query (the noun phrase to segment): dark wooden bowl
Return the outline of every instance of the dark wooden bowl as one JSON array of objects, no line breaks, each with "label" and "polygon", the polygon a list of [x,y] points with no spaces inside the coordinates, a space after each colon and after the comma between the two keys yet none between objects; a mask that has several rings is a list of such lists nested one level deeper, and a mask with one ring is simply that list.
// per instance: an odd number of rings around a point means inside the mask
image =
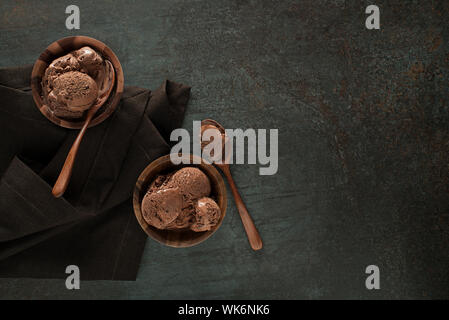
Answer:
[{"label": "dark wooden bowl", "polygon": [[84,46],[89,46],[101,54],[112,63],[115,71],[116,80],[112,91],[108,99],[96,114],[89,125],[89,127],[95,126],[105,120],[117,107],[123,92],[124,84],[124,78],[122,68],[118,59],[111,49],[99,40],[84,36],[73,36],[61,39],[50,44],[46,49],[39,57],[35,63],[32,71],[31,82],[32,94],[36,105],[42,114],[57,125],[67,128],[74,129],[80,129],[83,125],[85,121],[83,118],[79,119],[65,119],[55,116],[46,104],[42,92],[42,78],[48,65],[55,59]]},{"label": "dark wooden bowl", "polygon": [[[157,159],[147,166],[138,179],[134,190],[133,201],[134,212],[137,219],[143,230],[153,239],[163,244],[173,247],[189,247],[201,243],[212,235],[220,226],[225,216],[227,204],[226,189],[223,178],[217,170],[210,164],[204,161],[200,164],[185,164],[176,165],[171,162],[169,154]],[[196,232],[189,230],[161,230],[147,224],[142,215],[141,208],[141,202],[149,186],[158,174],[167,173],[188,166],[196,167],[203,171],[209,178],[211,183],[211,196],[217,203],[221,210],[221,216],[218,224],[208,231],[202,232]],[[192,159],[197,156],[189,155],[185,155],[186,158]]]}]

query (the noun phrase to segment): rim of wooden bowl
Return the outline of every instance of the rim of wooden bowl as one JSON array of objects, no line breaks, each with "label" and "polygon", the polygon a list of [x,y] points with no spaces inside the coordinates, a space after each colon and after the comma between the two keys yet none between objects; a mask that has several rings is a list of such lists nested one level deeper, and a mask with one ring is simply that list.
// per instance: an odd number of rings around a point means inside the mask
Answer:
[{"label": "rim of wooden bowl", "polygon": [[116,79],[113,90],[107,100],[94,117],[89,125],[91,127],[99,124],[109,117],[117,107],[120,101],[124,88],[124,77],[122,67],[117,57],[111,49],[102,42],[93,38],[85,36],[70,36],[58,40],[49,45],[40,55],[34,64],[31,76],[31,83],[32,95],[36,106],[45,117],[57,125],[71,129],[80,129],[83,125],[86,119],[82,118],[74,120],[57,117],[49,108],[46,104],[43,98],[41,81],[47,67],[53,60],[81,47],[85,46],[89,46],[101,54],[112,63],[115,71]]},{"label": "rim of wooden bowl", "polygon": [[[170,155],[165,155],[153,161],[143,170],[138,179],[135,186],[133,196],[133,206],[135,215],[141,227],[149,237],[158,242],[165,245],[178,248],[190,247],[202,243],[214,234],[220,227],[226,214],[227,202],[227,198],[226,189],[223,177],[214,166],[203,159],[201,164],[195,164],[190,161],[191,164],[182,164],[176,165],[171,162]],[[218,224],[208,231],[200,232],[196,232],[189,230],[160,230],[148,224],[143,218],[141,210],[141,202],[143,197],[147,190],[149,185],[159,173],[183,168],[183,167],[197,167],[203,171],[209,178],[211,182],[212,190],[215,194],[217,203],[221,211],[221,216]],[[202,159],[197,156],[189,154],[181,156],[190,160],[196,159]],[[185,239],[180,239],[180,237],[185,237]]]}]

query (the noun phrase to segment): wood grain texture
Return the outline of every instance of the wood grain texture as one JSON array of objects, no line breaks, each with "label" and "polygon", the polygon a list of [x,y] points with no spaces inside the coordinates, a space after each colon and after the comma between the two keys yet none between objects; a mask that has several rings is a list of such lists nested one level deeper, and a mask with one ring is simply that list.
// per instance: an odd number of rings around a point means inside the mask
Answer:
[{"label": "wood grain texture", "polygon": [[[250,244],[252,249],[256,251],[262,249],[263,243],[258,231],[247,209],[235,183],[230,171],[229,161],[227,161],[224,156],[222,164],[217,163],[213,164],[220,169],[224,174],[229,184],[232,193],[241,219]],[[203,133],[203,126],[211,125],[219,130],[221,134],[225,136],[225,128],[220,124],[216,121],[211,119],[205,119],[201,121],[201,136]],[[225,142],[223,146],[222,154],[225,155],[225,148],[226,142]],[[228,141],[225,137],[224,141]]]},{"label": "wood grain texture", "polygon": [[256,251],[262,249],[263,243],[258,231],[241,197],[230,171],[229,165],[218,165],[226,177],[229,184],[241,219],[250,244],[252,249]]},{"label": "wood grain texture", "polygon": [[118,105],[124,89],[124,80],[123,71],[120,62],[114,52],[102,42],[93,38],[85,36],[72,36],[60,39],[50,44],[40,55],[34,65],[31,76],[31,86],[33,98],[38,108],[43,115],[51,121],[56,124],[63,127],[73,129],[81,129],[85,123],[85,119],[66,119],[58,117],[51,111],[42,92],[42,88],[41,81],[47,67],[53,60],[70,52],[78,49],[84,46],[89,46],[97,51],[105,58],[111,62],[114,67],[116,80],[112,92],[107,100],[95,115],[88,127],[94,126],[105,120],[111,115]]},{"label": "wood grain texture", "polygon": [[[227,202],[226,190],[223,179],[216,169],[210,164],[203,162],[197,165],[193,164],[189,165],[174,165],[170,159],[170,155],[166,155],[155,160],[145,168],[137,180],[133,196],[133,206],[135,215],[143,230],[153,239],[163,244],[173,247],[181,248],[194,246],[204,241],[217,231],[221,225],[226,214]],[[211,230],[203,232],[196,232],[189,230],[160,230],[148,224],[143,218],[141,210],[142,199],[147,191],[149,186],[158,174],[165,173],[180,169],[186,166],[192,166],[197,167],[207,175],[211,183],[211,195],[216,201],[221,211],[221,215],[218,223]],[[186,155],[182,158],[188,159],[192,163],[194,158],[199,158],[192,155]]]}]

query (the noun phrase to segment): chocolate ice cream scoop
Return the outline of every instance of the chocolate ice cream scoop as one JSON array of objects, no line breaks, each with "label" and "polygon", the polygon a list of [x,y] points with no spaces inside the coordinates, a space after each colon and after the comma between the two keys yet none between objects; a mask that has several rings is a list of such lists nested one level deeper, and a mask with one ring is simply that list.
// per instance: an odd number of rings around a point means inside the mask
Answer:
[{"label": "chocolate ice cream scoop", "polygon": [[48,101],[54,107],[53,112],[58,116],[68,118],[77,118],[82,116],[85,110],[89,109],[93,104],[96,99],[98,94],[98,90],[96,82],[89,76],[87,74],[76,71],[69,71],[58,76],[53,82],[53,89],[48,94]]},{"label": "chocolate ice cream scoop", "polygon": [[[95,99],[90,99],[91,95],[88,95],[90,104],[82,110],[76,107],[75,111],[72,106],[67,105],[71,101],[66,101],[67,96],[61,85],[69,83],[73,89],[83,88],[86,82],[90,83],[89,88],[94,87],[90,84],[95,81],[95,88],[96,98],[106,94],[113,84],[110,76],[109,65],[105,59],[95,50],[87,46],[85,46],[56,59],[48,66],[42,79],[43,94],[47,97],[48,106],[54,113],[58,117],[71,119],[83,117],[85,111],[92,106]],[[74,77],[72,72],[78,72],[78,76]],[[80,92],[77,96],[82,97],[84,92]],[[62,91],[63,97],[59,97],[59,91]],[[77,85],[75,81],[81,81]],[[71,96],[75,95],[73,90]],[[79,73],[84,74],[83,78]]]},{"label": "chocolate ice cream scoop", "polygon": [[98,77],[99,73],[104,67],[104,61],[100,54],[99,54],[93,49],[87,46],[86,46],[72,52],[72,54],[77,60],[81,68],[80,71],[84,72],[90,75],[94,78]]},{"label": "chocolate ice cream scoop", "polygon": [[170,179],[167,185],[169,187],[175,187],[179,188],[184,197],[187,201],[210,195],[211,187],[209,179],[200,169],[193,167],[186,167],[177,171]]},{"label": "chocolate ice cream scoop", "polygon": [[111,85],[107,70],[108,69],[105,61],[99,53],[93,49],[87,46],[85,46],[77,50],[72,53],[77,60],[80,66],[80,71],[88,74],[94,79],[97,84],[99,92],[98,94],[101,95],[108,90]]},{"label": "chocolate ice cream scoop", "polygon": [[51,91],[54,85],[54,81],[62,74],[70,71],[77,71],[80,69],[80,65],[77,59],[70,53],[54,60],[47,68],[44,75],[42,84],[45,91]]},{"label": "chocolate ice cream scoop", "polygon": [[143,217],[147,223],[159,229],[163,229],[177,218],[182,209],[183,199],[182,195],[177,188],[173,188],[169,189],[165,189],[147,193],[142,200],[142,213]]},{"label": "chocolate ice cream scoop", "polygon": [[194,221],[194,217],[195,209],[193,205],[182,209],[182,210],[175,220],[168,224],[165,229],[170,230],[182,229],[186,229],[189,228]]},{"label": "chocolate ice cream scoop", "polygon": [[217,203],[213,199],[206,197],[199,199],[195,207],[195,213],[194,215],[195,221],[190,227],[193,231],[198,232],[208,231],[209,230],[218,223],[221,215],[221,211]]},{"label": "chocolate ice cream scoop", "polygon": [[[211,198],[207,198],[211,192],[211,186],[210,181],[206,174],[201,170],[195,167],[186,167],[174,172],[159,175],[152,181],[142,202],[141,210],[142,210],[144,219],[150,224],[160,229],[176,230],[177,229],[190,229],[197,232],[208,230],[218,223],[220,216],[220,209],[216,203]],[[168,206],[165,210],[178,210],[175,218],[171,220],[175,215],[174,211],[171,215],[164,215],[168,218],[161,223],[161,215],[151,213],[163,209],[164,206]],[[181,204],[177,203],[181,198]]]},{"label": "chocolate ice cream scoop", "polygon": [[[201,127],[201,149],[203,149],[214,141],[214,137],[212,136],[210,137],[210,141],[204,140],[203,139],[203,135],[205,131],[210,130],[215,130],[220,134],[221,140],[221,146],[222,150],[220,150],[222,157],[224,156],[225,145],[227,141],[226,135],[219,130],[216,126],[209,124],[203,124]],[[212,149],[210,153],[210,156],[214,157],[214,149]]]},{"label": "chocolate ice cream scoop", "polygon": [[147,192],[155,192],[166,187],[168,183],[170,178],[173,174],[171,173],[169,174],[163,174],[156,176],[156,177],[150,185]]},{"label": "chocolate ice cream scoop", "polygon": [[[193,221],[193,217],[194,209],[193,205],[190,205],[185,202],[183,196],[183,201],[182,208],[179,214],[175,220],[168,224],[165,228],[171,230],[188,228]],[[168,174],[161,174],[157,176],[150,185],[148,189],[147,194],[154,193],[172,188],[176,188],[178,191],[178,187],[168,186],[168,183],[173,173]]]}]

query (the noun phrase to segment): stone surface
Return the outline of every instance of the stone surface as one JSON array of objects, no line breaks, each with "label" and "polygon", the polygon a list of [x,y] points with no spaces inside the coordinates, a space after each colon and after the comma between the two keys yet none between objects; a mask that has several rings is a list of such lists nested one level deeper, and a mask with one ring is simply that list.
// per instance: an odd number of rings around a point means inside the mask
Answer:
[{"label": "stone surface", "polygon": [[[381,31],[368,31],[365,27],[365,8],[372,2],[339,0],[273,1],[229,1],[209,0],[187,1],[77,1],[81,11],[81,31],[65,30],[65,2],[55,1],[0,1],[0,67],[32,63],[48,44],[64,36],[79,34],[95,37],[106,43],[115,51],[123,66],[126,84],[155,88],[166,78],[193,85],[192,96],[184,126],[191,130],[193,120],[213,118],[230,128],[279,128],[279,173],[273,176],[259,176],[256,165],[233,166],[233,174],[264,241],[262,252],[251,252],[235,206],[230,196],[227,216],[220,230],[205,243],[189,249],[171,249],[148,239],[137,282],[82,281],[80,291],[68,291],[62,280],[0,279],[0,298],[164,298],[171,299],[260,298],[284,299],[319,298],[448,298],[449,242],[449,138],[448,125],[449,3],[445,1],[374,1],[381,9]],[[381,272],[381,291],[368,291],[365,287],[365,267],[371,264],[379,265]]]}]

